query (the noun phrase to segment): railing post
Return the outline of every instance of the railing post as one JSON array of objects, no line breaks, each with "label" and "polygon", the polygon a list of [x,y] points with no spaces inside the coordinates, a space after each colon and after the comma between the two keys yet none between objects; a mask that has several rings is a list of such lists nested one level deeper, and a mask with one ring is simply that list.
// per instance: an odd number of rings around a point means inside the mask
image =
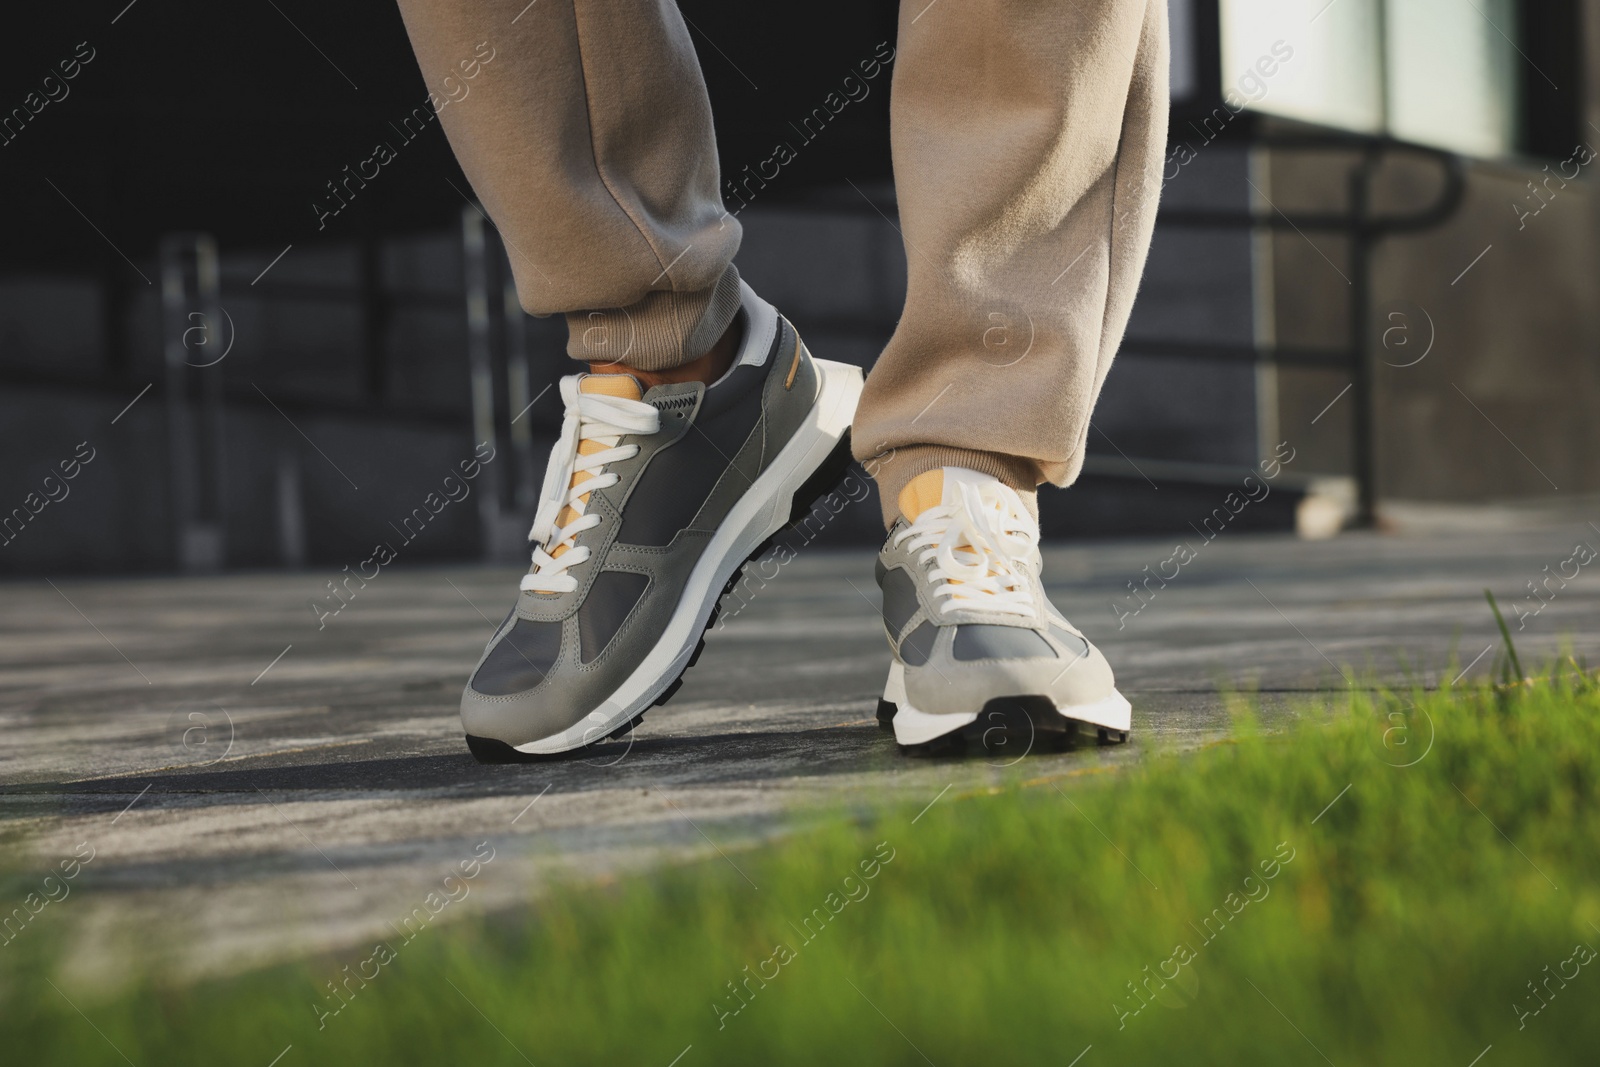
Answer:
[{"label": "railing post", "polygon": [[1349,175],[1351,271],[1351,289],[1349,331],[1352,378],[1352,456],[1358,494],[1355,526],[1372,529],[1377,519],[1377,492],[1376,399],[1374,359],[1370,337],[1370,276],[1374,241],[1369,214],[1371,184],[1378,157],[1374,149],[1368,147]]},{"label": "railing post", "polygon": [[[505,562],[525,557],[527,529],[535,504],[531,421],[528,417],[530,372],[526,351],[524,315],[510,282],[497,286],[497,274],[507,269],[498,238],[478,207],[469,204],[462,213],[467,334],[474,443],[490,442],[496,449],[496,462],[485,465],[478,491],[484,559]],[[492,302],[497,293],[503,301],[504,387],[497,372],[495,327]],[[504,396],[504,413],[497,396]]]},{"label": "railing post", "polygon": [[[473,440],[475,446],[486,442],[498,449],[495,414],[492,339],[489,306],[489,268],[485,221],[481,210],[474,204],[462,209],[463,261]],[[490,463],[484,465],[477,489],[483,557],[493,561],[501,555],[502,499],[502,464]]]},{"label": "railing post", "polygon": [[528,414],[532,404],[530,368],[527,347],[526,315],[517,296],[514,280],[508,275],[505,281],[502,297],[505,327],[507,389],[510,417],[510,438],[513,463],[513,505],[520,514],[531,514],[536,506],[537,486],[543,474],[535,468],[532,428],[533,418]]},{"label": "railing post", "polygon": [[231,324],[221,304],[217,244],[208,233],[169,234],[160,244],[162,312],[167,410],[167,438],[177,565],[185,574],[219,571],[225,559],[223,415],[220,363],[233,341]]}]

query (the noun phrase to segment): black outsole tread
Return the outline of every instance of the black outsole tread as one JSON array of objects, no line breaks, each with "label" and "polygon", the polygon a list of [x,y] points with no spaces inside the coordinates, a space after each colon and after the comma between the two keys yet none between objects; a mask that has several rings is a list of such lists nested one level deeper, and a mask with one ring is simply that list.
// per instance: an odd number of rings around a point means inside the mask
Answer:
[{"label": "black outsole tread", "polygon": [[[902,754],[909,756],[960,756],[977,749],[993,755],[1015,756],[1036,750],[1062,752],[1092,745],[1105,746],[1126,744],[1131,731],[1116,730],[1070,719],[1061,715],[1046,697],[1002,697],[988,700],[973,723],[924,743],[898,746]],[[891,730],[897,705],[880,699],[878,709],[879,728]]]},{"label": "black outsole tread", "polygon": [[880,698],[877,705],[876,714],[877,722],[880,730],[892,732],[893,728],[893,719],[898,709],[896,705]]}]

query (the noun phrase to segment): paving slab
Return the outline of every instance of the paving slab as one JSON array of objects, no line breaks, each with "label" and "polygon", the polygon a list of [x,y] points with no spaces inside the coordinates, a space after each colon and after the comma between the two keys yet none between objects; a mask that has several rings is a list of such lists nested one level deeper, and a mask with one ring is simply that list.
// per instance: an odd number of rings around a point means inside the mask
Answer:
[{"label": "paving slab", "polygon": [[121,930],[179,930],[158,942],[161,957],[184,970],[215,972],[389,935],[460,861],[493,855],[452,915],[526,906],[557,879],[608,879],[654,864],[718,856],[737,867],[740,849],[829,813],[893,800],[920,807],[1012,780],[1061,780],[1228,736],[1228,691],[1255,691],[1269,728],[1315,708],[1348,681],[1436,685],[1491,669],[1499,643],[1482,590],[1496,591],[1527,663],[1570,649],[1594,658],[1600,638],[1600,582],[1591,563],[1532,597],[1527,584],[1573,571],[1574,546],[1600,540],[1581,512],[1431,515],[1423,508],[1396,534],[1359,533],[1319,542],[1244,533],[1186,539],[1193,558],[1173,570],[1174,539],[1050,546],[1045,578],[1057,603],[1104,648],[1135,708],[1132,742],[1065,753],[1004,751],[957,760],[904,757],[872,717],[887,665],[868,550],[812,550],[752,572],[675,699],[648,714],[634,735],[562,762],[481,767],[466,752],[455,716],[459,687],[514,595],[517,572],[498,567],[394,568],[361,587],[338,614],[320,619],[308,604],[343,574],[319,571],[174,578],[16,580],[0,587],[0,839],[13,867],[42,872],[83,845],[94,850],[75,895],[55,909],[77,908],[85,969]]}]

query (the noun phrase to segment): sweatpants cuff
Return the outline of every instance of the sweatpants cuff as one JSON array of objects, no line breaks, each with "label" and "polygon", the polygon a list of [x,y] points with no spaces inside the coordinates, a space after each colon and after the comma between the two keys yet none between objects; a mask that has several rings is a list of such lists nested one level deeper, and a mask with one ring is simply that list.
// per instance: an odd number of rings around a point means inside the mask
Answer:
[{"label": "sweatpants cuff", "polygon": [[1034,519],[1038,517],[1036,488],[1041,480],[1037,463],[1032,460],[986,452],[934,445],[896,447],[885,455],[866,459],[863,464],[877,484],[885,529],[891,527],[899,516],[898,497],[905,484],[926,471],[949,466],[965,468],[993,476],[1017,491]]},{"label": "sweatpants cuff", "polygon": [[680,366],[706,355],[734,320],[741,303],[740,276],[731,262],[713,287],[695,292],[653,291],[628,307],[572,312],[566,314],[569,331],[568,356],[581,361],[621,364],[640,371],[662,371]]}]

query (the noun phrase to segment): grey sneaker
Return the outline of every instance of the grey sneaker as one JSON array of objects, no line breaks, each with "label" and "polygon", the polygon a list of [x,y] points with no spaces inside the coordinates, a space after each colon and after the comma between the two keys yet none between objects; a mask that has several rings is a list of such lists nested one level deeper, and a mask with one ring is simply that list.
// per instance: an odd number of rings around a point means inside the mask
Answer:
[{"label": "grey sneaker", "polygon": [[1039,527],[1016,492],[991,476],[950,466],[917,476],[897,500],[901,513],[881,552],[875,573],[883,595],[882,614],[893,658],[877,717],[905,749],[959,747],[970,741],[1019,753],[1041,739],[1063,747],[1083,737],[1111,743],[1128,739],[1131,705],[1116,689],[1113,674],[1102,654],[1050,604],[1040,583]]},{"label": "grey sneaker", "polygon": [[562,432],[548,463],[539,509],[530,539],[536,546],[515,607],[495,633],[462,694],[461,715],[471,752],[485,763],[567,752],[625,732],[652,706],[669,698],[698,654],[722,593],[738,580],[738,571],[776,533],[837,482],[849,460],[848,430],[864,380],[857,367],[813,359],[790,323],[744,286],[745,340],[731,370],[710,388],[699,382],[656,386],[646,391],[628,375],[573,375],[560,382],[566,412]]}]

